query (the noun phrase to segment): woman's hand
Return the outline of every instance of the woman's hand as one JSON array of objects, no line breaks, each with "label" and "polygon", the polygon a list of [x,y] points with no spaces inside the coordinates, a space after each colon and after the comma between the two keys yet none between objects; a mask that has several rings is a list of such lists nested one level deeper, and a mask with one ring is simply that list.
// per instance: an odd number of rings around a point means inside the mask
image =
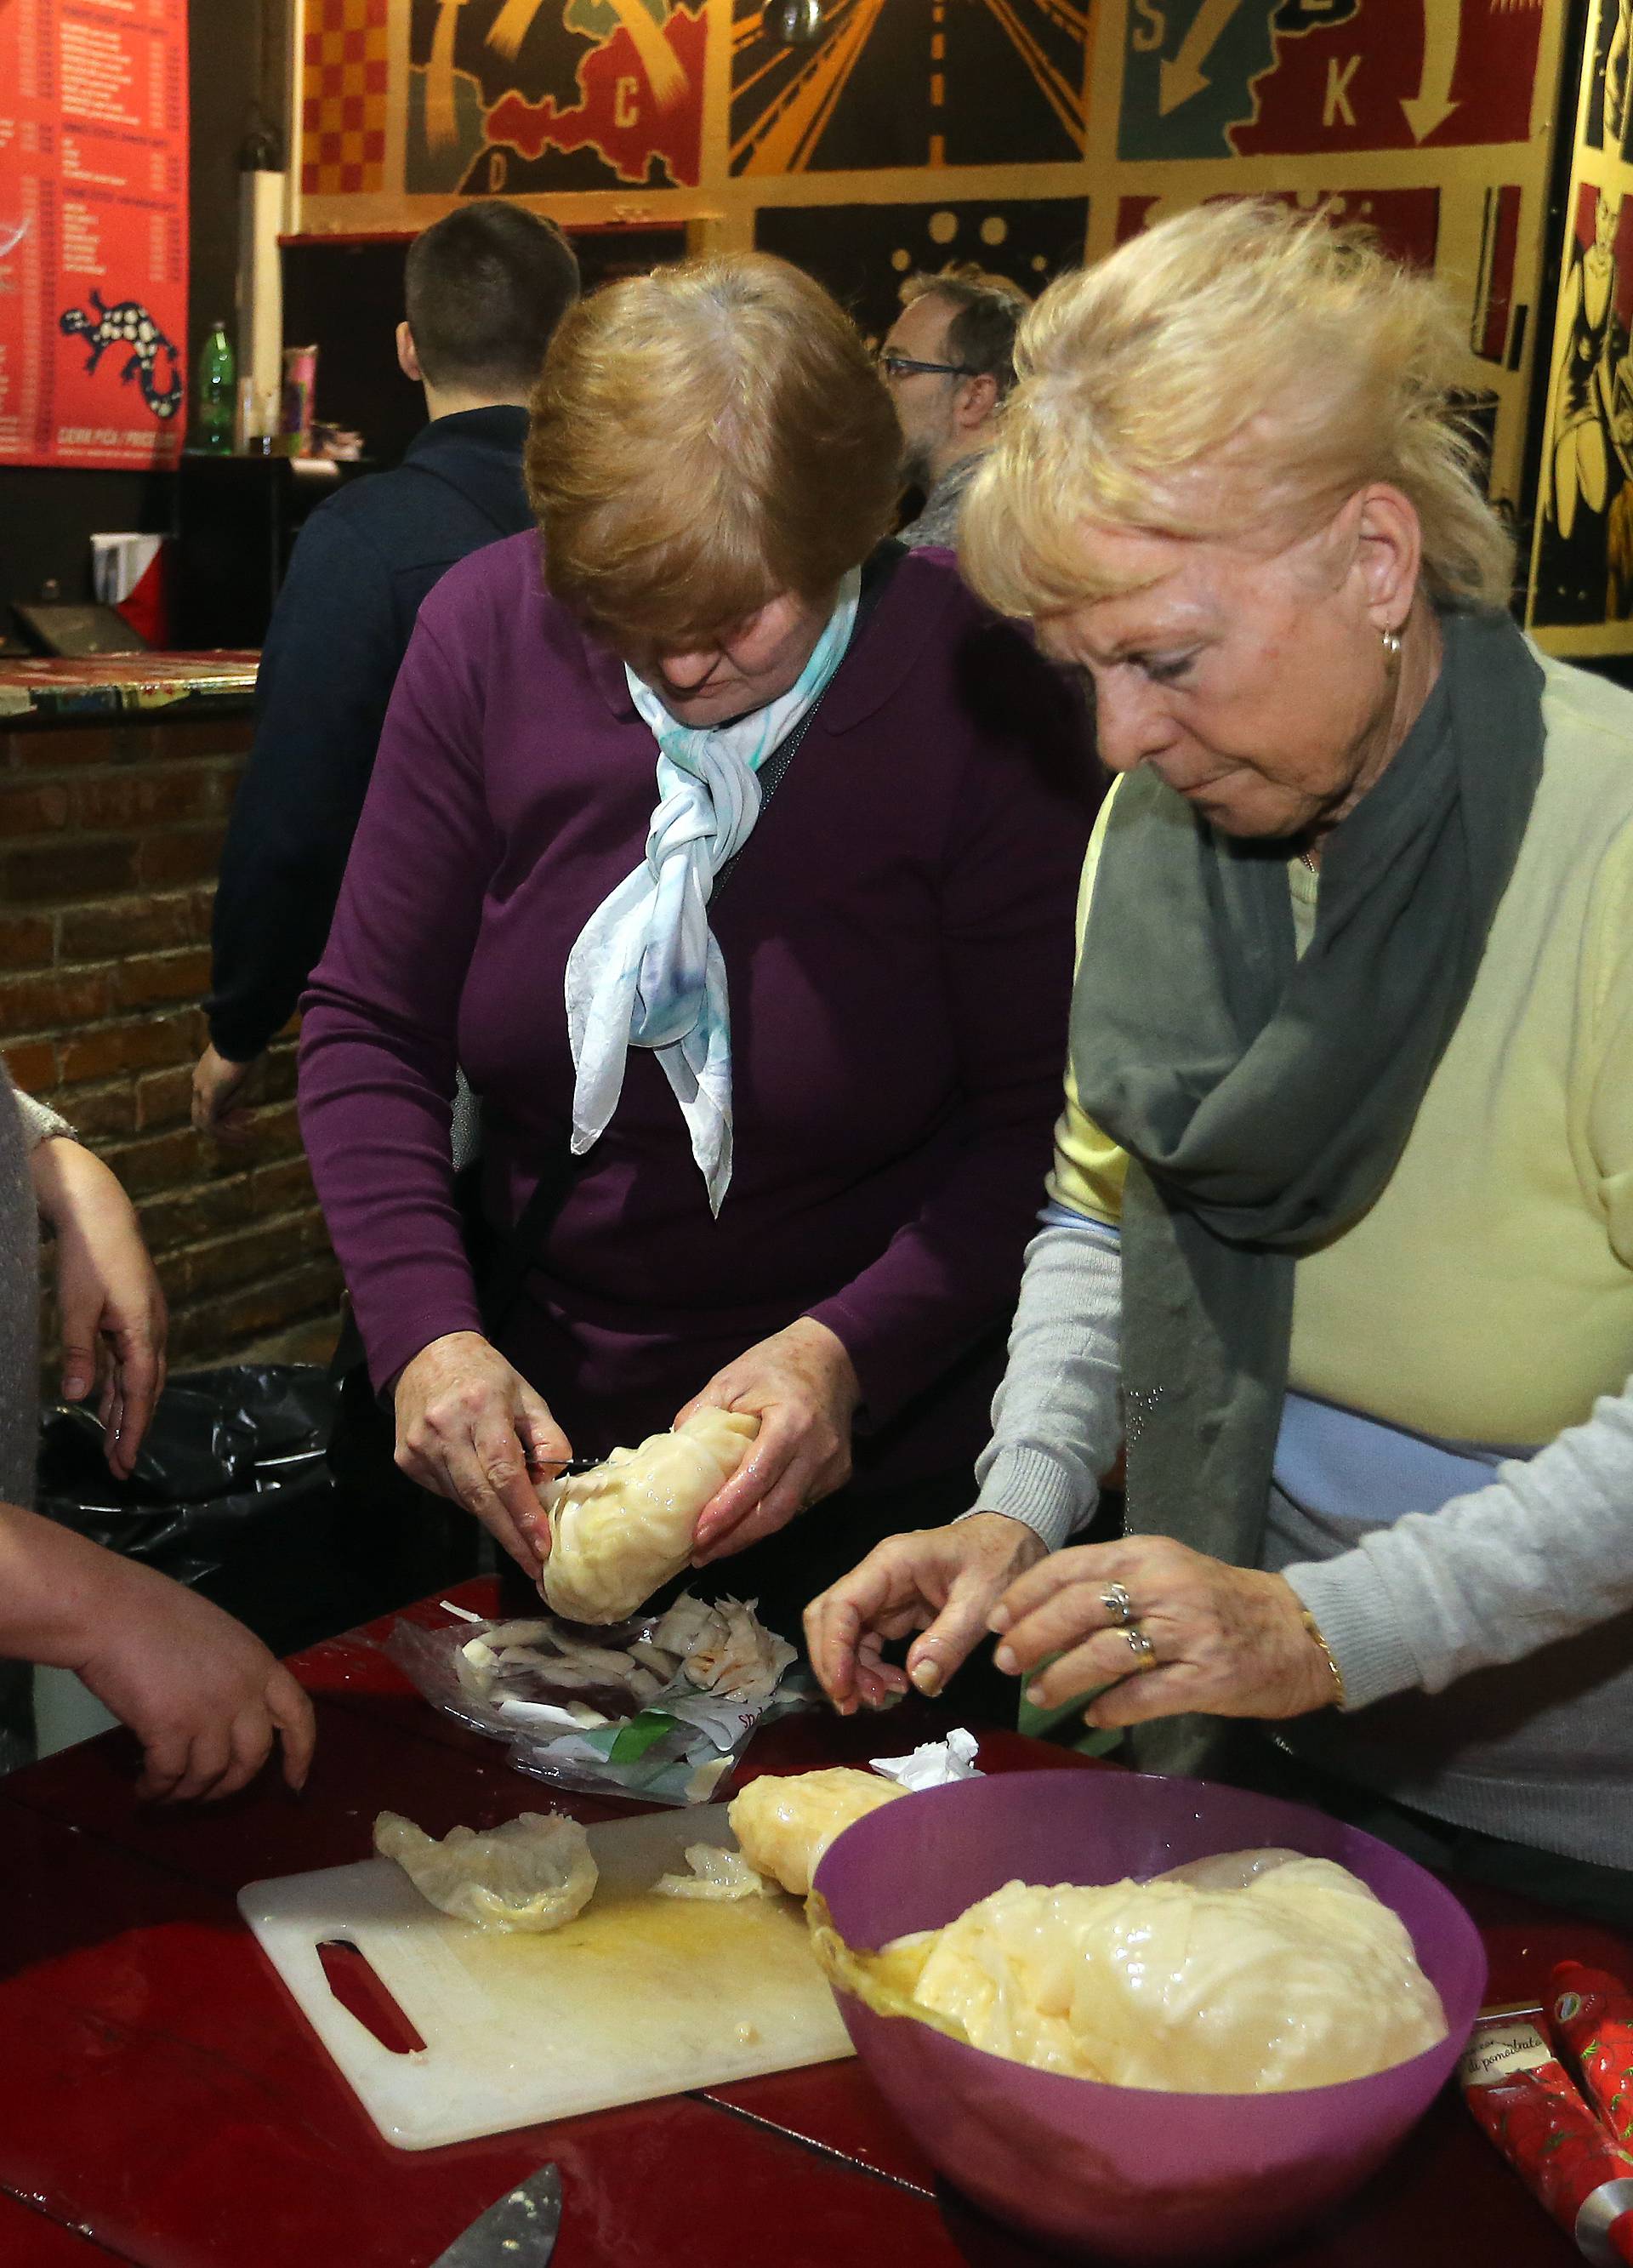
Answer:
[{"label": "woman's hand", "polygon": [[[1025,1675],[1052,1656],[1059,1656],[1027,1689],[1027,1699],[1050,1708],[1095,1688],[1108,1687],[1085,1712],[1085,1722],[1100,1728],[1128,1726],[1184,1712],[1274,1719],[1298,1716],[1333,1703],[1336,1691],[1329,1660],[1303,1624],[1300,1601],[1283,1578],[1218,1562],[1169,1539],[1133,1537],[1116,1543],[1064,1550],[1025,1573],[1004,1592],[988,1624],[1003,1638],[996,1657],[999,1668]],[[1105,1595],[1114,1584],[1126,1591],[1133,1628],[1144,1632],[1152,1651],[1146,1668]]]},{"label": "woman's hand", "polygon": [[146,1568],[102,1553],[109,1566],[99,1570],[90,1587],[99,1604],[92,1650],[74,1665],[87,1687],[142,1741],[145,1766],[136,1791],[140,1799],[169,1801],[225,1797],[254,1779],[281,1734],[284,1778],[293,1789],[305,1784],[316,1737],[312,1704],[291,1675],[250,1631],[206,1600]]},{"label": "woman's hand", "polygon": [[802,1317],[725,1366],[676,1417],[677,1425],[701,1406],[714,1406],[758,1415],[760,1432],[741,1465],[704,1507],[695,1532],[694,1566],[741,1550],[780,1528],[805,1508],[844,1485],[851,1472],[851,1425],[861,1389],[848,1352],[837,1335],[811,1317]]},{"label": "woman's hand", "polygon": [[77,1402],[99,1386],[97,1413],[104,1430],[107,1461],[115,1476],[129,1477],[165,1381],[167,1314],[164,1294],[143,1242],[136,1211],[112,1171],[78,1142],[55,1136],[36,1144],[29,1160],[39,1212],[55,1231],[63,1359],[62,1395]]},{"label": "woman's hand", "polygon": [[[1044,1554],[1044,1543],[1032,1528],[1004,1514],[982,1513],[942,1528],[901,1534],[881,1542],[853,1571],[809,1604],[804,1617],[808,1655],[821,1685],[842,1716],[854,1713],[858,1705],[884,1708],[906,1691],[909,1681],[922,1694],[937,1695],[983,1636],[995,1603],[1019,1574]],[[916,1631],[924,1633],[908,1651],[906,1671],[882,1661],[882,1646]]]},{"label": "woman's hand", "polygon": [[458,1331],[432,1341],[403,1368],[395,1385],[396,1465],[421,1485],[460,1504],[474,1515],[530,1578],[537,1581],[550,1540],[534,1476],[571,1458],[571,1447],[544,1401],[489,1343],[476,1332]]}]

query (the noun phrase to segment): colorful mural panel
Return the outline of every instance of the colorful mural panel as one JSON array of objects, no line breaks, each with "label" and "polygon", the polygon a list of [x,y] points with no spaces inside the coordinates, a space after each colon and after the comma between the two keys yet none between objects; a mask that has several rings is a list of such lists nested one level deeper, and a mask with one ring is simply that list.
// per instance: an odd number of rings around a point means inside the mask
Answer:
[{"label": "colorful mural panel", "polygon": [[1269,6],[1248,0],[1135,0],[1129,16],[1119,148],[1123,158],[1173,159],[1482,145],[1527,139],[1544,18],[1541,0],[1283,0]]},{"label": "colorful mural panel", "polygon": [[835,0],[824,10],[822,35],[808,44],[784,38],[786,9],[737,0],[733,14],[730,164],[733,174],[773,176],[813,170],[1014,165],[1073,161],[1083,155],[1087,4],[1071,0]]},{"label": "colorful mural panel", "polygon": [[[1549,383],[1552,320],[1539,320],[1557,92],[1567,49],[1591,54],[1596,162],[1621,177],[1633,101],[1633,1],[1576,0],[302,0],[307,29],[328,41],[308,70],[365,67],[364,88],[309,85],[298,227],[304,231],[416,228],[463,198],[498,194],[529,199],[570,226],[686,227],[694,249],[766,247],[829,281],[875,335],[893,320],[901,274],[967,258],[1032,287],[1074,260],[1096,258],[1161,217],[1216,196],[1268,195],[1370,224],[1397,254],[1438,274],[1454,292],[1468,352],[1460,385],[1490,446],[1492,492],[1517,518],[1526,503],[1534,389]],[[1550,538],[1558,609],[1584,608],[1621,479],[1613,428],[1607,426],[1603,512],[1589,454],[1583,515]],[[384,10],[386,91],[384,151],[321,138],[377,131],[379,11]],[[376,44],[356,55],[357,16]]]},{"label": "colorful mural panel", "polygon": [[1633,30],[1633,0],[1595,0],[1574,113],[1575,147],[1557,295],[1551,324],[1538,343],[1538,387],[1546,390],[1532,533],[1528,621],[1542,644],[1564,655],[1633,654],[1633,165],[1629,156],[1629,34]]},{"label": "colorful mural panel", "polygon": [[411,194],[524,195],[566,189],[673,188],[696,185],[701,170],[705,33],[705,0],[414,0],[408,55],[404,188]]},{"label": "colorful mural panel", "polygon": [[1633,195],[1584,180],[1576,188],[1573,229],[1562,277],[1548,415],[1540,468],[1533,604],[1534,621],[1547,625],[1624,623],[1633,618],[1633,363],[1629,351],[1633,320]]}]

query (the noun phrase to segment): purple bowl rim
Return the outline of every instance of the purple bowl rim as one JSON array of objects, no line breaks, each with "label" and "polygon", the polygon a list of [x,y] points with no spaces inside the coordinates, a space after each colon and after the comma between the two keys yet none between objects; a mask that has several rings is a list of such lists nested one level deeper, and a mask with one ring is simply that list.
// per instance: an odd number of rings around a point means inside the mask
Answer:
[{"label": "purple bowl rim", "polygon": [[[1317,2087],[1263,2090],[1244,2093],[1147,2088],[1092,2080],[1052,2071],[975,2046],[910,2017],[886,2015],[869,2007],[860,1997],[828,1979],[835,2000],[848,2000],[880,2023],[915,2023],[923,2037],[959,2056],[969,2055],[985,2065],[997,2065],[1027,2073],[1029,2081],[1040,2081],[1051,2088],[1090,2088],[1115,2096],[1142,2095],[1192,2105],[1214,2104],[1254,2105],[1323,2096],[1381,2081],[1394,2081],[1436,2060],[1460,2054],[1463,2042],[1456,2042],[1450,2024],[1445,2037],[1413,2057],[1353,2079],[1323,2083]],[[1118,1780],[1203,1790],[1210,1793],[1248,1796],[1317,1818],[1355,1836],[1416,1872],[1438,1893],[1476,1942],[1482,1967],[1489,1979],[1489,1964],[1479,1929],[1454,1892],[1432,1872],[1384,1839],[1292,1799],[1259,1796],[1259,1793],[1187,1776],[1120,1771]],[[1069,1783],[1077,1786],[1105,1783],[1103,1775],[1066,1768],[1060,1770],[982,1775],[992,1780],[1023,1778],[1029,1782]],[[820,1879],[838,1837],[821,1857],[813,1877],[812,1889],[820,1894]],[[883,1805],[853,1823],[853,1829],[864,1829],[882,1814],[896,1808]],[[945,1791],[931,1789],[912,1792],[919,1799]]]}]

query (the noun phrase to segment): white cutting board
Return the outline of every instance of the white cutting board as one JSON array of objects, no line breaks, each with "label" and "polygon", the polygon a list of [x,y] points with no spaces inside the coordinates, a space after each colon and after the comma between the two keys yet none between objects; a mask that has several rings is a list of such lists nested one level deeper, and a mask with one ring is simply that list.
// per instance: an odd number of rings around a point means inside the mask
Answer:
[{"label": "white cutting board", "polygon": [[[665,1871],[684,1871],[683,1847],[701,1841],[733,1847],[725,1805],[649,1815],[588,1830],[600,1878],[592,1903],[576,1920],[546,1934],[487,1933],[431,1909],[394,1862],[379,1859],[246,1885],[238,1902],[254,1934],[380,2132],[399,2148],[419,2149],[604,2108],[836,2058],[854,2052],[810,1947],[800,1903],[784,1896],[715,1903],[656,1896],[649,1887]],[[336,1938],[356,1945],[426,2044],[407,2054],[390,2051],[333,1995],[316,1948]]]}]

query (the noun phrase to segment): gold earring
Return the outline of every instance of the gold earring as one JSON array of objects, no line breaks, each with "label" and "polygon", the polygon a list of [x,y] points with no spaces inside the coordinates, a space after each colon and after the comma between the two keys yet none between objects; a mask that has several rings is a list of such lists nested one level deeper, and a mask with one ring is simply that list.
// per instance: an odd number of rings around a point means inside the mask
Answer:
[{"label": "gold earring", "polygon": [[1399,630],[1392,628],[1385,628],[1380,634],[1381,641],[1387,665],[1394,665],[1401,657],[1402,641]]}]

